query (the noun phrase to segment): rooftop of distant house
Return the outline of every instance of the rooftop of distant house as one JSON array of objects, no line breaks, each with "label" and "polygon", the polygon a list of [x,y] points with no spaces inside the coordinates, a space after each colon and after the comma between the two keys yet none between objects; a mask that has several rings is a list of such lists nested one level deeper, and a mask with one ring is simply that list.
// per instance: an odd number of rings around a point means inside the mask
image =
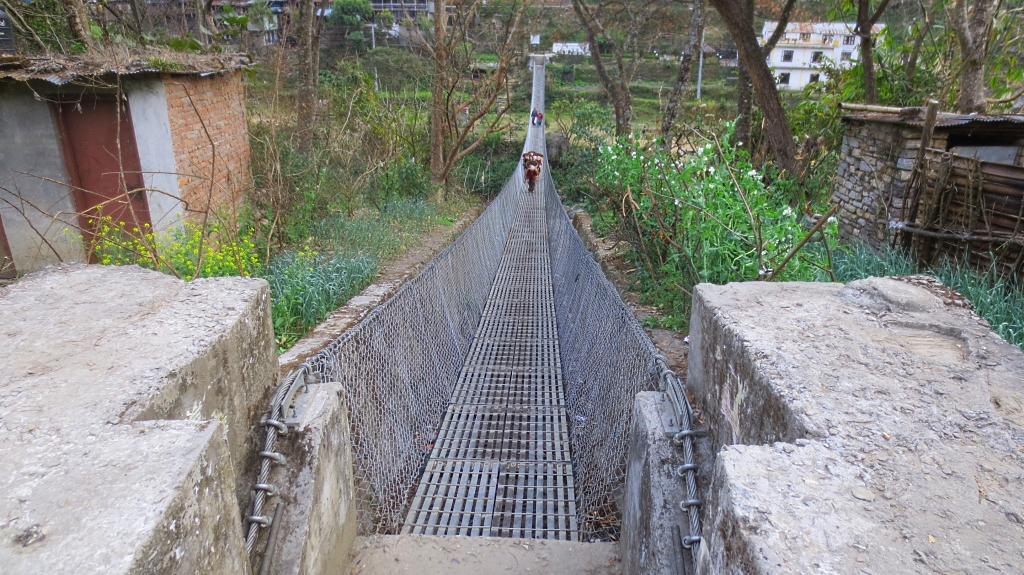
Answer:
[{"label": "rooftop of distant house", "polygon": [[[789,22],[786,26],[785,34],[813,34],[836,35],[855,35],[856,22]],[[769,21],[764,24],[763,31],[763,35],[767,36],[773,33],[779,23],[776,21]],[[872,34],[876,35],[881,33],[885,26],[884,22],[872,26]]]}]

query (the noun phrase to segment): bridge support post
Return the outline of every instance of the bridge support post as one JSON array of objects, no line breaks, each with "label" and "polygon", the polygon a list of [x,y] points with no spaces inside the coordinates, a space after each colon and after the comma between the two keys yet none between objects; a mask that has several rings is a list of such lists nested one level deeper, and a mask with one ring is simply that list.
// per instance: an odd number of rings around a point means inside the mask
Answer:
[{"label": "bridge support post", "polygon": [[[342,396],[342,386],[338,383],[317,384],[305,404],[305,412],[278,444],[289,464],[277,467],[270,480],[281,489],[281,497],[289,503],[282,517],[281,534],[273,547],[266,550],[263,560],[271,562],[267,572],[282,575],[315,575],[341,572],[346,566],[356,535],[356,506],[348,409]],[[265,544],[260,540],[257,549]]]},{"label": "bridge support post", "polygon": [[622,574],[676,575],[689,572],[692,560],[680,544],[678,526],[686,525],[685,513],[678,504],[686,499],[684,483],[676,474],[679,458],[678,449],[663,429],[660,406],[668,397],[662,392],[642,392],[636,395],[632,428],[628,440],[627,472],[623,510],[623,529],[620,550],[623,563]]}]

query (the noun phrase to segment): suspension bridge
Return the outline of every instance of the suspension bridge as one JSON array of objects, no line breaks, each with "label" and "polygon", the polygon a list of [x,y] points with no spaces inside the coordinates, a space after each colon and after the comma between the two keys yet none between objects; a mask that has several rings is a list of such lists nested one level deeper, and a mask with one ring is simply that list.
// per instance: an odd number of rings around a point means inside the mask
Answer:
[{"label": "suspension bridge", "polygon": [[[577,234],[559,198],[546,161],[535,192],[528,192],[521,163],[486,212],[390,299],[287,376],[272,401],[253,506],[246,520],[247,549],[260,553],[275,520],[266,505],[278,490],[271,472],[279,457],[274,445],[311,384],[339,382],[348,409],[358,527],[360,534],[451,535],[577,541],[615,541],[621,536],[628,435],[637,393],[653,390],[667,391],[667,418],[679,441],[680,482],[686,484],[689,522],[678,533],[683,547],[699,541],[692,437],[688,435],[690,412],[679,382]],[[545,66],[539,59],[533,63],[532,109],[544,112]],[[546,154],[544,126],[530,123],[523,150]]]}]

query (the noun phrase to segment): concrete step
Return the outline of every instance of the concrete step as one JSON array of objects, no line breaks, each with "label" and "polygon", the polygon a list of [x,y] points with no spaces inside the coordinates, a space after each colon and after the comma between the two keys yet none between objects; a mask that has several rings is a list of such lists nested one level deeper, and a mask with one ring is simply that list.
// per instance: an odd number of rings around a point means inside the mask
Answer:
[{"label": "concrete step", "polygon": [[405,574],[430,575],[472,575],[483,573],[538,575],[619,575],[620,569],[617,543],[587,543],[552,540],[416,535],[377,535],[366,537],[358,537],[354,546],[350,570],[344,573],[371,575]]}]

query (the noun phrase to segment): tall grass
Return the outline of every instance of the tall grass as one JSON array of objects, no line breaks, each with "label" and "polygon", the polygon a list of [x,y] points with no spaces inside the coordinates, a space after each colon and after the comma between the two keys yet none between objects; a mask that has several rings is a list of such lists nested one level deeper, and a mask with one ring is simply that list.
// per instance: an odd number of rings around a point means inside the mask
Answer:
[{"label": "tall grass", "polygon": [[837,280],[843,283],[871,276],[900,276],[921,273],[932,276],[961,294],[972,303],[976,313],[991,324],[993,330],[1008,342],[1024,349],[1024,294],[1019,283],[1006,277],[993,267],[985,271],[976,271],[963,261],[945,260],[933,267],[919,270],[913,259],[900,250],[888,249],[880,254],[863,245],[853,245],[836,252],[833,264]]},{"label": "tall grass", "polygon": [[371,281],[379,266],[379,258],[369,255],[325,254],[313,251],[289,251],[278,256],[267,266],[265,278],[269,282],[272,296],[272,315],[279,346],[287,348],[300,338],[306,330],[325,318],[342,303],[360,291]]},{"label": "tall grass", "polygon": [[311,328],[331,314],[334,310],[373,281],[383,260],[404,250],[423,233],[436,224],[451,225],[455,217],[465,206],[459,202],[448,202],[439,207],[423,200],[397,200],[381,205],[380,211],[373,209],[362,210],[351,216],[333,214],[309,226],[310,235],[304,247],[285,251],[273,257],[260,275],[270,283],[274,326],[280,351],[289,348]]}]

